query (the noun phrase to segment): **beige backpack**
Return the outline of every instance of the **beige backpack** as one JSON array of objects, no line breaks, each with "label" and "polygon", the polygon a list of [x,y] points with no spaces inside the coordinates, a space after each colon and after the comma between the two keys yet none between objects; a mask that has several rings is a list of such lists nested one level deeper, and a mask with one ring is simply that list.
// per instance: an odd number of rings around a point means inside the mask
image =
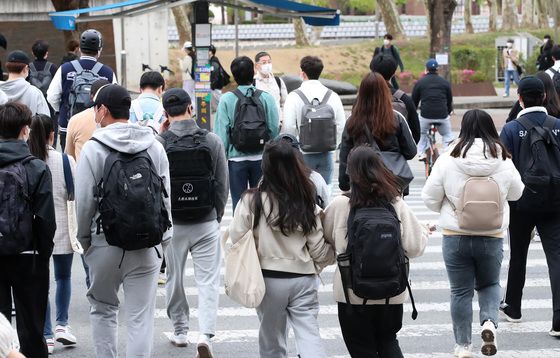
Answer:
[{"label": "beige backpack", "polygon": [[503,210],[499,187],[496,181],[491,177],[471,177],[466,181],[461,197],[455,210],[458,220],[459,228],[466,230],[479,231],[486,231],[497,230],[501,228],[503,219]]}]

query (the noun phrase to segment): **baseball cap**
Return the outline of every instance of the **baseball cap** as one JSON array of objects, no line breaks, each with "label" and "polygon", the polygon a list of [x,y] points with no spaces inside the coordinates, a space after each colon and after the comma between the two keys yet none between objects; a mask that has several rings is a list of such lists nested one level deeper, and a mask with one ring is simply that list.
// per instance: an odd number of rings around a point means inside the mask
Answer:
[{"label": "baseball cap", "polygon": [[434,59],[429,59],[426,63],[426,67],[429,71],[433,71],[437,70],[439,66],[438,62]]},{"label": "baseball cap", "polygon": [[190,97],[184,89],[178,88],[173,88],[168,90],[163,94],[162,101],[163,106],[166,111],[168,111],[172,108],[176,106],[187,106],[192,103]]},{"label": "baseball cap", "polygon": [[299,150],[301,144],[294,135],[286,133],[281,133],[274,139],[277,141],[285,141],[289,143],[294,148]]},{"label": "baseball cap", "polygon": [[107,84],[99,88],[90,105],[104,105],[108,108],[113,109],[125,109],[129,110],[131,105],[131,99],[130,95],[127,90],[123,87],[119,85],[115,84]]},{"label": "baseball cap", "polygon": [[527,76],[522,79],[519,83],[518,88],[518,94],[544,94],[545,90],[543,82],[538,78],[534,76]]},{"label": "baseball cap", "polygon": [[26,53],[20,50],[17,50],[10,52],[7,59],[7,62],[18,63],[28,64],[31,62],[30,59]]},{"label": "baseball cap", "polygon": [[192,48],[193,46],[192,47],[192,42],[188,41],[186,41],[183,46],[184,49]]}]

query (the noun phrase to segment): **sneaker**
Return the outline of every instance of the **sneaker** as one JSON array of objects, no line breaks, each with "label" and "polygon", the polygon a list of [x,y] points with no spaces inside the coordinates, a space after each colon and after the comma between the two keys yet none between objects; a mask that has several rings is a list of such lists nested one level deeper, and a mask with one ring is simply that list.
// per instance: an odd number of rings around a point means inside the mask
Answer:
[{"label": "sneaker", "polygon": [[557,330],[557,329],[552,328],[549,332],[549,334],[550,336],[560,338],[560,329]]},{"label": "sneaker", "polygon": [[210,338],[205,334],[203,334],[199,336],[197,347],[197,358],[211,358],[213,357],[212,352]]},{"label": "sneaker", "polygon": [[170,337],[170,342],[176,347],[187,347],[188,345],[187,335],[185,334],[174,334],[174,335]]},{"label": "sneaker", "polygon": [[56,341],[61,343],[66,346],[67,345],[75,345],[77,342],[76,338],[71,332],[70,326],[65,326],[57,325],[55,329],[55,339]]},{"label": "sneaker", "polygon": [[472,352],[472,344],[467,344],[459,345],[461,344],[456,344],[454,350],[454,356],[460,358],[475,358],[475,356]]},{"label": "sneaker", "polygon": [[504,92],[503,97],[509,97],[509,94],[505,93]]},{"label": "sneaker", "polygon": [[167,278],[166,273],[160,273],[158,279],[158,285],[165,285],[167,281]]},{"label": "sneaker", "polygon": [[494,324],[490,319],[484,322],[482,329],[481,336],[483,343],[481,349],[481,353],[486,356],[491,356],[497,354],[496,332],[496,328]]},{"label": "sneaker", "polygon": [[513,311],[511,307],[506,304],[504,305],[503,305],[499,308],[500,310],[501,315],[508,321],[513,323],[517,323],[521,322],[522,318],[521,314],[520,313],[512,312]]},{"label": "sneaker", "polygon": [[55,342],[54,338],[46,338],[46,342],[48,350],[48,355],[53,354],[54,350]]}]

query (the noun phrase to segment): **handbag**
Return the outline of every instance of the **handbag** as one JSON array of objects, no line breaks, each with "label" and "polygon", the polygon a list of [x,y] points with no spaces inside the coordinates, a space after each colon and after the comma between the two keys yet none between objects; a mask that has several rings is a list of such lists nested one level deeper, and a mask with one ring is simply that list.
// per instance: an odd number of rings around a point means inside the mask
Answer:
[{"label": "handbag", "polygon": [[71,246],[74,252],[82,255],[84,251],[81,245],[77,239],[77,222],[75,206],[74,195],[74,182],[70,166],[70,163],[67,154],[62,154],[63,164],[64,177],[68,196],[67,204],[68,228]]},{"label": "handbag", "polygon": [[[226,295],[236,302],[247,308],[254,308],[260,305],[265,294],[266,290],[252,228],[253,223],[250,230],[238,241],[232,244],[229,235],[229,231],[225,232],[222,239],[222,248],[224,253],[225,269],[224,277],[225,291]],[[254,223],[254,216],[251,222]]]}]

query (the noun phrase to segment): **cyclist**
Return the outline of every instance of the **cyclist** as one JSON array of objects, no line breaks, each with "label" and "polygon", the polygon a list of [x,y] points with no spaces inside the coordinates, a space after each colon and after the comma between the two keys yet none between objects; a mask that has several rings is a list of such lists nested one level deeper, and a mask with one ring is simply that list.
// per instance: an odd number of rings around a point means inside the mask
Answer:
[{"label": "cyclist", "polygon": [[453,110],[451,85],[448,81],[438,75],[438,62],[434,59],[429,59],[426,64],[425,76],[420,79],[413,88],[412,97],[416,108],[421,101],[420,122],[420,130],[421,134],[418,149],[419,158],[421,161],[425,159],[425,153],[428,148],[428,139],[427,134],[430,129],[431,124],[437,124],[439,133],[443,136],[443,143],[444,149],[454,138],[452,132],[450,120],[450,114]]}]

